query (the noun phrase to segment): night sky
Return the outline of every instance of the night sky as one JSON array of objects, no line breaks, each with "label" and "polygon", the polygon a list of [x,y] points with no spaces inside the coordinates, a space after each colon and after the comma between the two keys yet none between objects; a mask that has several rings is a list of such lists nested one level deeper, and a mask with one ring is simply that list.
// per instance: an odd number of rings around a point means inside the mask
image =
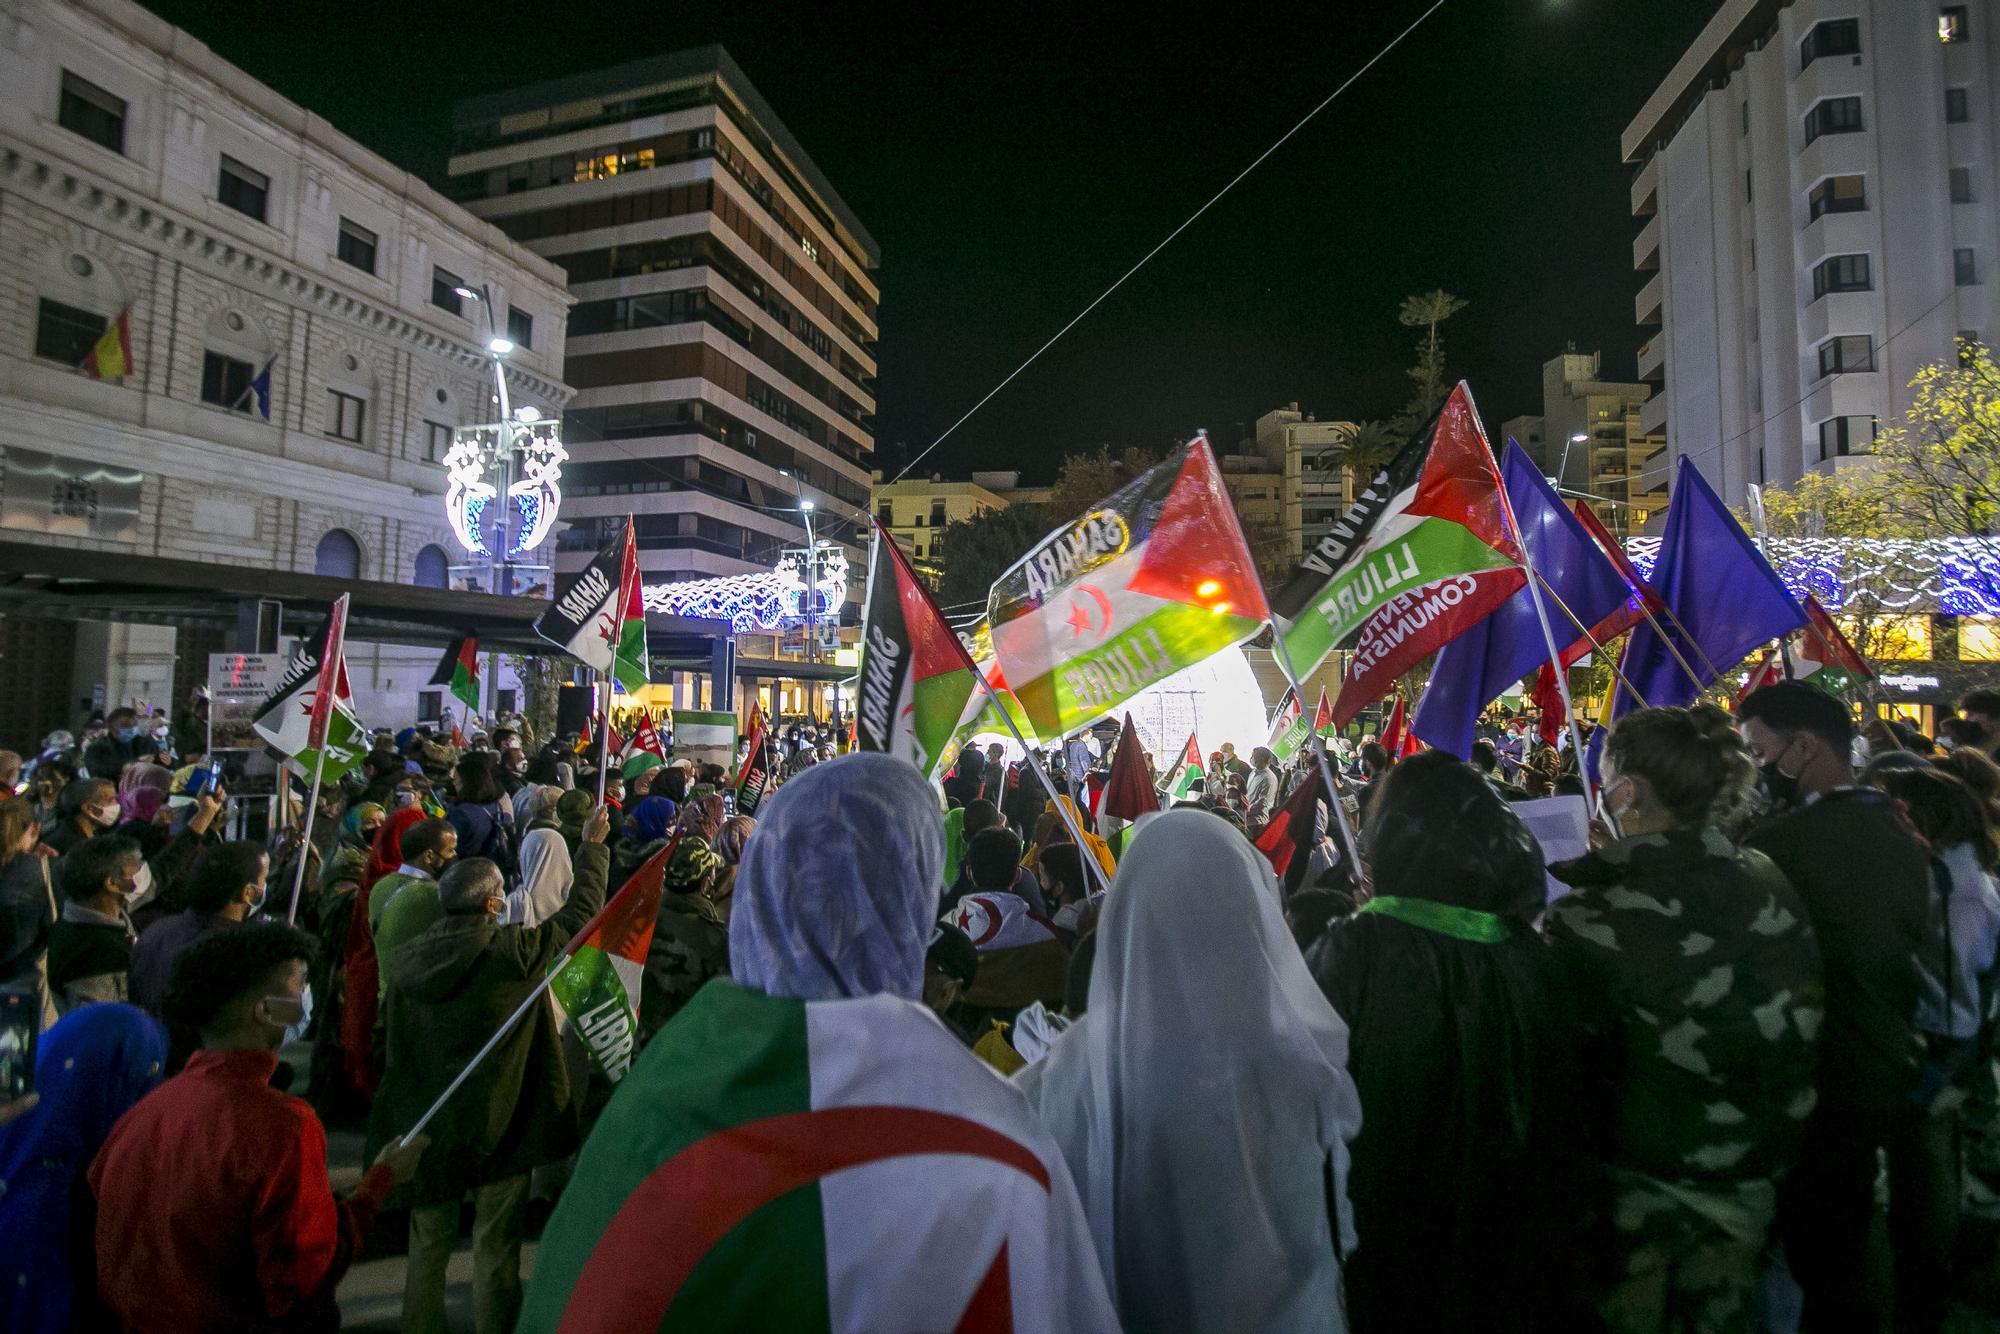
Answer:
[{"label": "night sky", "polygon": [[[443,172],[454,99],[693,45],[723,43],[875,236],[883,252],[877,461],[893,473],[1426,7],[1427,0],[1232,7],[1203,24],[1156,5],[1099,5],[1081,20],[1064,4],[941,6],[686,3],[432,4],[371,0],[286,7],[151,0],[148,7],[394,162],[436,180]],[[1489,425],[1540,407],[1539,366],[1571,339],[1623,379],[1635,364],[1628,169],[1619,162],[1618,135],[1715,8],[1682,0],[1448,0],[1444,7],[940,447],[923,470],[1019,467],[1044,480],[1064,453],[1100,443],[1162,445],[1204,426],[1223,442],[1259,413],[1292,400],[1323,418],[1388,417],[1406,400],[1412,336],[1394,320],[1402,296],[1442,285],[1472,303],[1444,328],[1451,370],[1469,379]]]}]

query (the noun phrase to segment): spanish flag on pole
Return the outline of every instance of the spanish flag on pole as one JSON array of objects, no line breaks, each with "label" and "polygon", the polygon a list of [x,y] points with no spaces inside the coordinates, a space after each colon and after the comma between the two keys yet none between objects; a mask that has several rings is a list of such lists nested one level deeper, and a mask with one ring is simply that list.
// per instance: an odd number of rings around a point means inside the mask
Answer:
[{"label": "spanish flag on pole", "polygon": [[82,371],[91,379],[123,380],[132,371],[134,364],[131,346],[130,305],[120,310],[82,362]]}]

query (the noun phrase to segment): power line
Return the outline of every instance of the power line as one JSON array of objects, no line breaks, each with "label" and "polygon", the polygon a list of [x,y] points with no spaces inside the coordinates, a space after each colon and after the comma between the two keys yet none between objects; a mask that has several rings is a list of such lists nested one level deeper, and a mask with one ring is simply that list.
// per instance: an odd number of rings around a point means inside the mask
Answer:
[{"label": "power line", "polygon": [[1434,0],[1430,7],[1299,120],[1126,271],[980,399],[923,450],[909,460],[891,481],[898,481],[1088,315],[1306,125],[1443,6],[1446,0]]}]

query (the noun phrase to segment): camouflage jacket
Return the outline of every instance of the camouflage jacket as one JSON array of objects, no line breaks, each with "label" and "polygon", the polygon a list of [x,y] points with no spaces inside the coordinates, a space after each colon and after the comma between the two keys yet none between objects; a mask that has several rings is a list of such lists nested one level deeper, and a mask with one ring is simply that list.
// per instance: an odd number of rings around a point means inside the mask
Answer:
[{"label": "camouflage jacket", "polygon": [[716,904],[700,895],[664,893],[642,976],[640,1019],[640,1040],[651,1039],[711,978],[728,975],[728,929]]}]

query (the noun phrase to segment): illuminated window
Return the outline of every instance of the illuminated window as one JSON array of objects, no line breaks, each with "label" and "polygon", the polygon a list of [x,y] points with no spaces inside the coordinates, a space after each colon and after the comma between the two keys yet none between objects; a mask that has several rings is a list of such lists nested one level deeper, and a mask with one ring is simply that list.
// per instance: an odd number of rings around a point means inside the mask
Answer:
[{"label": "illuminated window", "polygon": [[1918,661],[1931,659],[1933,653],[1930,617],[1921,615],[1911,616],[1883,616],[1872,618],[1862,632],[1869,645],[1869,656],[1886,661]]},{"label": "illuminated window", "polygon": [[1974,618],[1967,617],[1958,622],[1959,660],[1965,662],[2000,662],[2000,619],[1986,617]]},{"label": "illuminated window", "polygon": [[800,241],[801,249],[810,262],[817,263],[819,259],[819,252],[815,243],[809,238],[801,236]]},{"label": "illuminated window", "polygon": [[1969,28],[1966,5],[1956,5],[1940,8],[1937,26],[1939,39],[1942,43],[1953,44],[1967,41],[1969,37]]}]

